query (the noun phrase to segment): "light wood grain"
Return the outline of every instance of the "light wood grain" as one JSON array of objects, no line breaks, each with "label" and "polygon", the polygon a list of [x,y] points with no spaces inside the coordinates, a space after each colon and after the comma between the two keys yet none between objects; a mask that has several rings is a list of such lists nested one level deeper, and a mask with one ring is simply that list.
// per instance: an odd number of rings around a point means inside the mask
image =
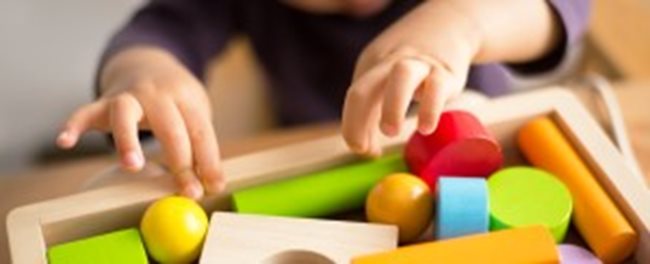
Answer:
[{"label": "light wood grain", "polygon": [[349,263],[351,257],[362,254],[374,253],[397,248],[397,230],[396,226],[338,221],[249,215],[241,215],[232,213],[216,212],[212,214],[210,226],[200,260],[200,264],[221,263],[240,263],[244,264],[271,263],[296,263],[287,261],[292,258],[303,258],[304,262],[299,263],[312,263],[315,261],[306,258],[328,260],[332,263]]}]

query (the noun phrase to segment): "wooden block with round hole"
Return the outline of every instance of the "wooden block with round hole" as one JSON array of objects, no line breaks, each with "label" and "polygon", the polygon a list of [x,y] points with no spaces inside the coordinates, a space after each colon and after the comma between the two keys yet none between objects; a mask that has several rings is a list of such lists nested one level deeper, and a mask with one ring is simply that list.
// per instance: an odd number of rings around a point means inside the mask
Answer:
[{"label": "wooden block with round hole", "polygon": [[389,250],[396,248],[398,239],[396,226],[362,223],[272,216],[249,215],[220,212],[216,212],[212,215],[210,225],[200,259],[200,263],[266,263],[270,264],[289,263],[349,263],[352,256],[374,253]]}]

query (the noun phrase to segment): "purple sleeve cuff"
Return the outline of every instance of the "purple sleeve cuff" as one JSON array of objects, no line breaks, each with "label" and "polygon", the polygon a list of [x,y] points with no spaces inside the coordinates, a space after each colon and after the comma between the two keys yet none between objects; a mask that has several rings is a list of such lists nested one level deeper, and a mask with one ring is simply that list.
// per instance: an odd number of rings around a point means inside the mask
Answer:
[{"label": "purple sleeve cuff", "polygon": [[590,0],[549,0],[548,3],[553,10],[562,28],[562,39],[555,49],[542,58],[535,61],[517,65],[511,64],[492,63],[473,66],[468,79],[468,86],[477,89],[490,96],[496,96],[509,93],[519,89],[541,85],[553,80],[553,75],[561,76],[568,66],[572,64],[580,47],[580,42],[587,28],[589,18]]},{"label": "purple sleeve cuff", "polygon": [[587,29],[589,18],[591,2],[590,0],[549,0],[549,3],[556,13],[563,27],[566,41],[566,46],[570,47],[576,44],[583,36]]}]

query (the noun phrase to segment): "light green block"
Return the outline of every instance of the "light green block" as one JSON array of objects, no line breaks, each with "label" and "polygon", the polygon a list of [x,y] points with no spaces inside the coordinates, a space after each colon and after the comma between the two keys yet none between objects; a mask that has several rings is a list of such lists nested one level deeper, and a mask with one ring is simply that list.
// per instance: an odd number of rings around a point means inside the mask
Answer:
[{"label": "light green block", "polygon": [[533,225],[543,225],[551,232],[558,243],[564,239],[570,222],[573,206],[571,194],[561,181],[551,174],[542,170],[530,167],[512,167],[495,172],[488,180],[490,211],[490,230],[496,230],[523,227]]},{"label": "light green block", "polygon": [[237,212],[242,213],[303,217],[322,217],[363,207],[367,195],[370,190],[380,179],[394,172],[406,172],[407,168],[400,154],[391,154],[375,160],[358,162],[324,171],[317,172],[264,185],[238,191],[233,194],[233,206]]},{"label": "light green block", "polygon": [[48,260],[50,264],[86,264],[90,263],[97,264],[111,264],[115,263],[126,264],[139,264],[148,263],[146,252],[138,229],[131,228],[97,236],[57,245],[49,248],[48,253]]}]

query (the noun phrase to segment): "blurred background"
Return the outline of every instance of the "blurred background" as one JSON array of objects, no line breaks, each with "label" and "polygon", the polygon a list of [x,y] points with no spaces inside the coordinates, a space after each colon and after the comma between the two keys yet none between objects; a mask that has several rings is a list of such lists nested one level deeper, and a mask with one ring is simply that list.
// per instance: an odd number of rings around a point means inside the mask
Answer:
[{"label": "blurred background", "polygon": [[[54,140],[59,127],[68,115],[77,107],[92,100],[92,80],[99,55],[109,37],[127,18],[135,8],[145,2],[141,0],[95,0],[91,1],[73,0],[1,0],[0,8],[0,176],[58,161],[107,153],[111,151],[104,137],[97,133],[84,138],[82,146],[71,152],[61,152],[54,147]],[[613,80],[650,78],[650,0],[593,0],[591,28],[578,66],[569,79],[587,72],[598,72]],[[273,127],[274,123],[269,111],[262,76],[244,38],[233,39],[228,52],[218,58],[208,76],[209,83],[219,78],[220,89],[211,89],[210,94],[217,109],[215,119],[220,140],[249,136]]]},{"label": "blurred background", "polygon": [[[60,161],[103,154],[111,152],[107,139],[102,133],[92,133],[84,137],[80,146],[71,151],[58,150],[54,144],[58,131],[68,116],[78,107],[93,100],[92,85],[98,60],[109,38],[145,0],[95,0],[91,1],[75,0],[50,1],[44,0],[1,0],[0,5],[0,95],[0,177],[33,167]],[[273,126],[262,78],[249,47],[244,39],[238,37],[207,74],[209,84],[219,79],[221,89],[209,89],[215,105],[220,105],[215,122],[229,124],[220,126],[218,134],[225,139],[247,136]],[[255,108],[242,107],[256,104]]]},{"label": "blurred background", "polygon": [[[46,0],[1,0],[0,6],[0,174],[23,169],[43,161],[53,152],[53,144],[56,132],[67,115],[82,103],[87,102],[92,98],[91,84],[97,59],[111,32],[126,19],[129,14],[141,1],[137,0],[107,0],[95,1],[73,0],[50,1]],[[91,145],[102,145],[100,135],[89,138]]]}]

